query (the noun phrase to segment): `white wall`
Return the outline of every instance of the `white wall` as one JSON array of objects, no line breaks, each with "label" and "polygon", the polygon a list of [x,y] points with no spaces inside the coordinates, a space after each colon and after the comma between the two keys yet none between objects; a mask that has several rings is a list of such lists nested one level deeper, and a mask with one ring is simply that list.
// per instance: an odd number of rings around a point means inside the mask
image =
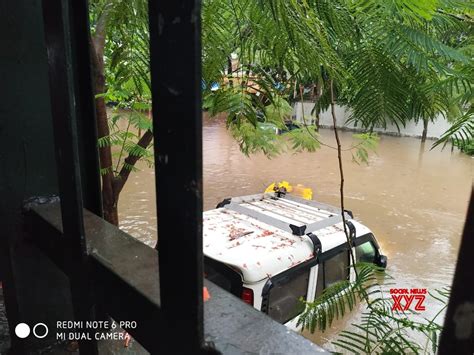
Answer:
[{"label": "white wall", "polygon": [[[375,128],[374,131],[383,133],[407,136],[421,136],[423,129],[423,124],[420,120],[416,125],[414,121],[409,121],[406,126],[407,127],[400,126],[400,133],[394,124],[387,124],[387,129],[379,128]],[[436,119],[434,123],[430,122],[428,126],[427,138],[439,138],[451,125],[441,116]],[[349,110],[344,107],[336,105],[337,127],[342,127],[357,130],[364,130],[359,127],[355,127],[353,123],[346,123],[346,122],[350,115]],[[333,123],[330,109],[321,114],[320,123],[320,127],[332,127]],[[310,124],[312,119],[314,119],[314,115],[311,115],[311,110],[315,107],[313,103],[307,102],[303,104],[304,112],[304,117],[307,124]],[[294,113],[297,121],[303,123],[303,118],[302,105],[300,102],[295,104]]]}]

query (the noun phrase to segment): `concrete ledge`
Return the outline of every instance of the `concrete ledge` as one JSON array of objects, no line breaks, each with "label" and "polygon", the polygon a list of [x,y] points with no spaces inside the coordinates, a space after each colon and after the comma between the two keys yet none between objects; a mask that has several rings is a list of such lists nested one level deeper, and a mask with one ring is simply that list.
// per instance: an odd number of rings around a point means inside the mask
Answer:
[{"label": "concrete ledge", "polygon": [[[160,342],[166,343],[168,339],[160,339],[159,334],[165,334],[166,321],[160,311],[158,251],[142,243],[100,218],[85,210],[84,215],[88,248],[90,252],[90,276],[94,282],[97,301],[111,317],[118,321],[123,320],[136,320],[140,327],[127,331],[152,353],[161,348]],[[325,353],[323,349],[260,312],[249,306],[209,281],[204,281],[210,292],[212,298],[204,304],[204,318],[205,340],[215,345],[216,350],[225,354],[275,354],[302,354]],[[60,257],[63,241],[59,202],[32,208],[29,222],[36,232],[34,242],[67,273],[67,261]]]},{"label": "concrete ledge", "polygon": [[205,333],[206,341],[213,342],[218,350],[225,354],[305,354],[328,353],[323,349],[285,326],[274,321],[263,313],[256,310],[229,293],[208,281],[204,281],[211,294],[211,299],[204,304]]}]

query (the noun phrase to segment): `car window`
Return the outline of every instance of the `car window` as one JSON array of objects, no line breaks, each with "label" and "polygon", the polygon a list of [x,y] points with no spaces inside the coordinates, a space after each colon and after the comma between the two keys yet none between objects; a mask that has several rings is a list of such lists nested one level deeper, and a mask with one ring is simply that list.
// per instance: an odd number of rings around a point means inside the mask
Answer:
[{"label": "car window", "polygon": [[356,262],[366,262],[373,263],[375,259],[376,254],[376,250],[372,242],[368,241],[360,245],[355,247],[356,255]]},{"label": "car window", "polygon": [[349,279],[349,254],[347,250],[344,250],[321,263],[320,262],[318,269],[318,276],[316,288],[316,297],[320,296],[324,289],[340,281]]},{"label": "car window", "polygon": [[298,275],[286,278],[286,279],[276,283],[269,291],[268,315],[275,320],[283,324],[294,318],[304,310],[304,304],[300,300],[301,297],[306,299],[307,294],[310,270],[306,270]]},{"label": "car window", "polygon": [[228,267],[224,264],[214,261],[208,258],[205,258],[204,265],[204,276],[209,280],[216,284],[222,288],[238,297],[240,297],[242,286],[242,281],[240,275],[235,271]]},{"label": "car window", "polygon": [[329,259],[324,262],[324,269],[325,288],[326,288],[340,281],[349,279],[349,256],[348,251],[343,251]]}]

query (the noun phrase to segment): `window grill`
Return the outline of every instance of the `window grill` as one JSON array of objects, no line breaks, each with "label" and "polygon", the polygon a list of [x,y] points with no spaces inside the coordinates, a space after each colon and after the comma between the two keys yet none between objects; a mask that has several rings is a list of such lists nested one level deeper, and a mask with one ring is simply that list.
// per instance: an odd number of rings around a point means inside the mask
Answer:
[{"label": "window grill", "polygon": [[[320,348],[236,299],[230,294],[208,281],[203,283],[202,224],[202,174],[200,4],[199,0],[149,1],[150,54],[154,130],[158,226],[159,241],[156,250],[141,243],[116,227],[103,220],[93,91],[90,66],[88,8],[87,1],[42,0],[42,20],[32,25],[43,23],[49,78],[49,89],[59,198],[34,197],[24,206],[23,217],[14,222],[25,228],[26,240],[14,241],[16,250],[35,247],[41,251],[36,257],[52,265],[66,276],[64,287],[70,286],[70,297],[74,320],[95,320],[110,317],[117,321],[132,320],[137,322],[138,327],[125,329],[150,353],[216,353],[229,348],[244,352],[258,353],[263,351],[290,353],[316,352]],[[27,317],[32,305],[40,304],[45,295],[40,293],[32,294],[27,280],[16,277],[14,268],[25,261],[13,259],[11,245],[1,251],[8,259],[8,265],[17,265],[2,271],[12,345],[15,354],[27,354],[32,344],[14,336],[14,326]],[[85,354],[99,354],[101,348],[97,341],[79,341],[80,353]],[[65,296],[54,298],[63,301],[69,290],[49,289],[49,294]],[[208,287],[212,298],[203,305],[203,285]],[[41,124],[45,132],[49,129],[48,118],[42,117]],[[49,325],[72,315],[64,313],[64,318],[43,320]],[[26,12],[36,10],[25,5]],[[46,345],[45,340],[33,346]],[[43,99],[48,96],[44,93],[38,93]],[[30,265],[21,265],[31,272]],[[12,237],[20,239],[22,232]]]}]

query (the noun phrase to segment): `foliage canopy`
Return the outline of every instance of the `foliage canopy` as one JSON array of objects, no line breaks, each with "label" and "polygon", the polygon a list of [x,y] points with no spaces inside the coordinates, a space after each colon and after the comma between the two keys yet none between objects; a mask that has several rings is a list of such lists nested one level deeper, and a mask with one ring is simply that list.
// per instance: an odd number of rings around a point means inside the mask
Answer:
[{"label": "foliage canopy", "polygon": [[[281,150],[281,143],[290,141],[289,147],[314,149],[315,145],[306,137],[308,130],[297,130],[285,140],[279,139],[270,131],[263,131],[258,122],[270,123],[281,129],[285,128],[285,120],[291,117],[290,104],[299,99],[297,88],[301,85],[319,83],[322,97],[314,104],[317,111],[328,109],[329,104],[328,80],[333,80],[337,102],[350,108],[352,113],[350,120],[357,122],[370,131],[375,127],[385,127],[389,122],[401,127],[411,120],[432,120],[440,113],[453,121],[453,126],[440,141],[472,139],[474,125],[472,111],[473,53],[472,36],[473,6],[461,1],[441,0],[335,0],[290,0],[259,1],[249,0],[204,0],[202,11],[202,63],[204,108],[212,114],[226,112],[228,127],[246,154],[260,150],[271,156]],[[108,23],[105,51],[107,91],[104,95],[107,101],[142,113],[150,108],[150,87],[147,13],[146,0],[94,0],[91,5],[91,23],[96,24],[103,13],[107,11]],[[135,140],[139,138],[123,135],[124,139]]]}]

